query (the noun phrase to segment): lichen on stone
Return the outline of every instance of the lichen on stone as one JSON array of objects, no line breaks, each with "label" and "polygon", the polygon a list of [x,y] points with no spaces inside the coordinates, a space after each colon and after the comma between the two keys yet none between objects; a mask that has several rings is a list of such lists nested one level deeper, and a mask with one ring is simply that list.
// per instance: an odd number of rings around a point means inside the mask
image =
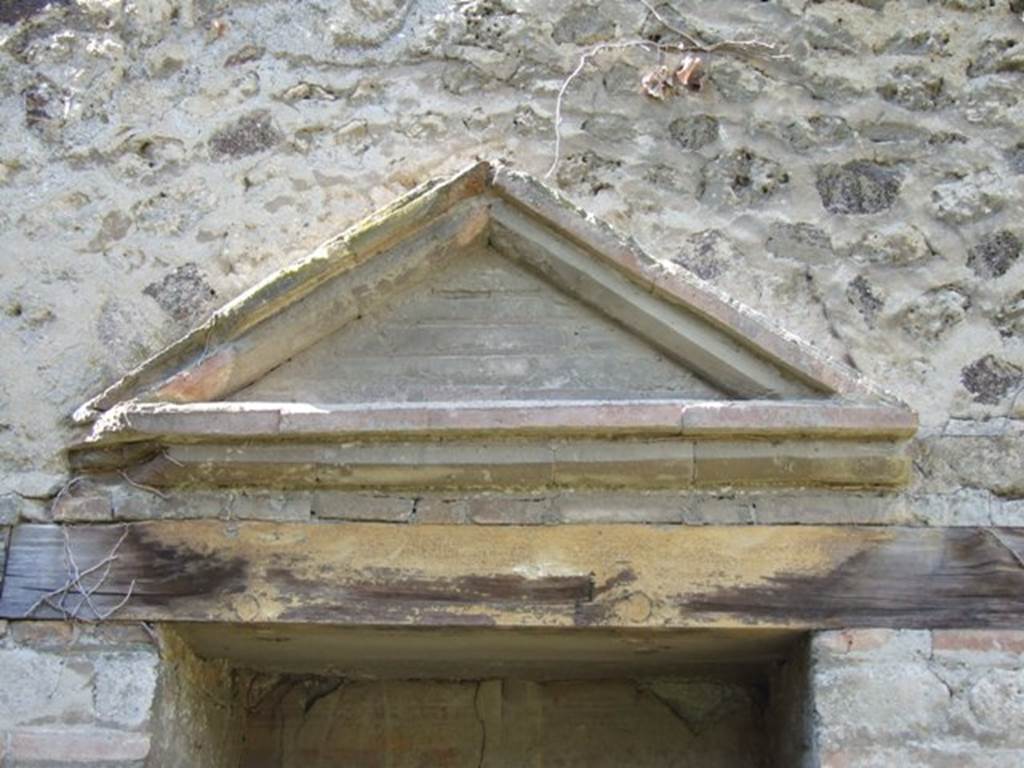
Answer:
[{"label": "lichen on stone", "polygon": [[898,169],[868,160],[855,160],[841,165],[827,164],[818,170],[816,185],[823,207],[831,213],[860,215],[880,213],[892,207],[901,189],[902,174]]},{"label": "lichen on stone", "polygon": [[1021,240],[1013,232],[1006,230],[999,230],[983,237],[968,250],[967,265],[980,277],[1000,277],[1005,274],[1020,257],[1022,246]]},{"label": "lichen on stone", "polygon": [[215,159],[224,159],[242,157],[269,150],[282,139],[282,135],[274,124],[270,111],[260,110],[242,116],[233,122],[219,129],[212,134],[209,140],[211,156]]},{"label": "lichen on stone", "polygon": [[176,320],[182,322],[193,321],[207,313],[216,294],[195,263],[188,263],[174,269],[159,280],[146,286],[142,293],[151,297]]},{"label": "lichen on stone", "polygon": [[1024,371],[1019,367],[992,354],[988,354],[978,359],[963,369],[961,373],[961,382],[977,402],[990,405],[998,404],[1002,398],[1020,385],[1024,379]]}]

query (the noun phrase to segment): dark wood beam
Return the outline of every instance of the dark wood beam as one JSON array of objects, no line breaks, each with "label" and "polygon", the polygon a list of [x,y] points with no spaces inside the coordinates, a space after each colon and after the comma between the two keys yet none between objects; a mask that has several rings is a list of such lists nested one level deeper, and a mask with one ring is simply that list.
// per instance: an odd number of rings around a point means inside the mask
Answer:
[{"label": "dark wood beam", "polygon": [[[109,559],[110,569],[99,568],[82,580],[100,614],[124,602],[113,620],[229,622],[374,626],[429,626],[818,629],[862,626],[915,628],[1024,626],[1024,529],[942,528],[884,528],[849,526],[696,527],[608,526],[508,527],[162,521],[122,525],[88,525],[69,528],[67,539],[58,525],[20,525],[12,530],[0,608],[0,618],[60,618],[60,612],[37,601],[69,583],[68,548],[81,572]],[[91,608],[74,592],[63,602],[63,609],[91,619]]]}]

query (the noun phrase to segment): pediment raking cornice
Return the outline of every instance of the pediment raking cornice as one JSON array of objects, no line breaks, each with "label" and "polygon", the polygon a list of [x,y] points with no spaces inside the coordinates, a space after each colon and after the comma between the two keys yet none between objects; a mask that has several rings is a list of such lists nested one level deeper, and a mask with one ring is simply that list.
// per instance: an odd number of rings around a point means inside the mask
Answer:
[{"label": "pediment raking cornice", "polygon": [[[890,485],[905,481],[908,467],[900,446],[917,428],[914,413],[849,370],[681,269],[656,261],[632,243],[532,178],[488,163],[479,163],[448,180],[429,182],[317,248],[312,254],[263,281],[75,411],[76,422],[92,425],[90,434],[71,450],[80,469],[134,471],[148,484],[203,483],[309,483],[365,487],[420,484],[467,487],[510,487],[571,483],[660,485],[765,484]],[[363,316],[383,294],[424,279],[463,252],[484,245],[698,375],[729,399],[704,403],[690,398],[562,400],[326,403],[224,402],[291,358]]]}]

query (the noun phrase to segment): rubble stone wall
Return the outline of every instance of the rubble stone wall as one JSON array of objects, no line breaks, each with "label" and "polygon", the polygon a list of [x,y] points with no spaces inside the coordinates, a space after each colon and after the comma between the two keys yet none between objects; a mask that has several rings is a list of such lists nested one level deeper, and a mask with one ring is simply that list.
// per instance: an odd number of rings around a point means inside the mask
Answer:
[{"label": "rubble stone wall", "polygon": [[[11,0],[0,7],[0,526],[33,520],[93,521],[188,516],[294,519],[353,516],[399,522],[514,522],[520,518],[483,500],[372,498],[362,507],[314,495],[235,494],[166,501],[127,487],[113,494],[81,484],[52,503],[69,479],[62,449],[74,435],[69,413],[102,386],[177,337],[217,306],[424,179],[456,171],[478,157],[497,158],[540,176],[553,164],[555,99],[583,54],[601,45],[565,90],[560,163],[548,180],[580,205],[629,234],[648,252],[684,266],[861,371],[920,411],[922,424],[911,487],[891,495],[712,494],[652,499],[639,506],[598,505],[570,496],[523,500],[525,522],[646,521],[680,523],[864,522],[937,525],[1024,525],[1024,235],[1020,215],[1024,191],[1024,9],[1018,0],[729,0],[656,4],[668,23],[713,41],[761,39],[785,57],[722,49],[709,57],[701,90],[673,89],[660,101],[642,93],[641,78],[660,62],[674,67],[680,54],[649,47],[679,39],[638,0],[54,0]],[[813,682],[822,763],[829,766],[932,765],[1010,766],[1022,763],[1022,647],[1018,635],[980,632],[861,632],[824,634],[814,642]],[[111,627],[83,636],[12,621],[0,642],[0,764],[83,761],[134,766],[152,749],[157,652],[144,635]]]},{"label": "rubble stone wall", "polygon": [[98,389],[182,333],[212,309],[427,177],[451,173],[480,155],[544,176],[553,159],[555,98],[583,53],[603,44],[565,91],[560,164],[548,181],[661,258],[678,262],[892,390],[920,412],[923,424],[914,484],[895,506],[864,520],[937,524],[1013,524],[1024,520],[1024,262],[1022,248],[1024,21],[1012,0],[695,2],[658,5],[664,20],[711,40],[762,40],[787,58],[719,51],[708,58],[702,90],[675,89],[660,101],[642,93],[641,77],[660,62],[652,51],[625,42],[678,40],[639,0],[548,2],[537,0],[345,0],[13,1],[0,10],[0,228],[4,256],[0,286],[0,357],[19,364],[0,377],[0,523],[49,516],[49,501],[68,479],[61,450],[72,435],[68,414]]},{"label": "rubble stone wall", "polygon": [[71,765],[112,766],[119,768],[141,768],[150,754],[155,720],[153,710],[160,672],[160,655],[152,639],[140,626],[112,625],[93,626],[27,621],[0,623],[0,767]]},{"label": "rubble stone wall", "polygon": [[882,768],[886,766],[926,766],[938,768],[1004,768],[1024,763],[1024,633],[1019,631],[987,632],[964,630],[908,631],[874,630],[851,630],[818,634],[811,645],[815,727],[822,768]]}]

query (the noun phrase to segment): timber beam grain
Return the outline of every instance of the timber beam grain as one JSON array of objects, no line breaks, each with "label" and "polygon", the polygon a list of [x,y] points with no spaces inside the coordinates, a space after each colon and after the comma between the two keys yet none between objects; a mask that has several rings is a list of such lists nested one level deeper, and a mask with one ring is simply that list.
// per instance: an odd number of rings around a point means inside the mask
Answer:
[{"label": "timber beam grain", "polygon": [[429,626],[820,629],[863,626],[919,628],[1024,626],[1024,529],[823,527],[685,527],[617,526],[488,528],[357,524],[227,523],[216,521],[165,521],[133,524],[76,526],[66,536],[58,525],[21,525],[12,530],[0,608],[0,618],[59,618],[62,614],[38,603],[40,597],[68,583],[68,548],[81,572],[117,554],[84,585],[100,614],[120,605],[114,620],[227,622],[375,626]]}]

